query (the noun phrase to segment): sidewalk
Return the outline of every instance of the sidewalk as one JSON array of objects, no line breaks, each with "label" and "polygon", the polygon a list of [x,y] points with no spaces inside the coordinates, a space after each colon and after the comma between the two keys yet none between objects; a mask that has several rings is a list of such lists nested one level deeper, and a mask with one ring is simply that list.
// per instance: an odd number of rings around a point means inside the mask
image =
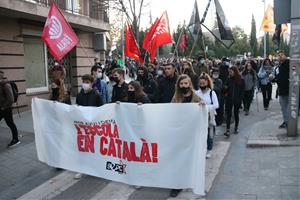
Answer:
[{"label": "sidewalk", "polygon": [[[250,147],[262,147],[283,146],[300,146],[300,135],[297,137],[287,137],[287,130],[285,129],[279,129],[278,127],[282,119],[281,113],[273,113],[270,117],[263,120],[252,125],[252,132],[249,137],[247,142],[247,146]],[[298,134],[300,134],[300,117],[298,120]]]}]

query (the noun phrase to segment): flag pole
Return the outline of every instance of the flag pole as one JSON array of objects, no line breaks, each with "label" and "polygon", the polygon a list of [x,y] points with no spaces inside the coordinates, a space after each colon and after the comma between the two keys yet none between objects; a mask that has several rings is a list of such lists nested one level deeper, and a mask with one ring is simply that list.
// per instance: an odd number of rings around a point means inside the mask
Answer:
[{"label": "flag pole", "polygon": [[204,35],[202,32],[201,41],[202,39],[202,43],[204,54],[206,60],[207,58],[206,48],[204,40]]},{"label": "flag pole", "polygon": [[179,43],[183,33],[185,26],[185,22],[182,28],[177,42],[175,48],[172,58],[172,61],[174,59],[175,55],[176,52],[178,56],[178,49],[177,51]]},{"label": "flag pole", "polygon": [[[267,42],[266,37],[266,33],[264,30],[264,55],[263,55],[265,59],[267,55],[266,56],[267,51],[266,53],[267,46],[266,44]],[[264,14],[265,16],[266,8],[265,10],[266,5],[266,1],[264,0],[263,0],[264,6]]]},{"label": "flag pole", "polygon": [[190,58],[195,47],[196,43],[198,39],[199,33],[201,31],[198,30],[196,38],[194,41],[192,48],[190,52],[189,56]]}]

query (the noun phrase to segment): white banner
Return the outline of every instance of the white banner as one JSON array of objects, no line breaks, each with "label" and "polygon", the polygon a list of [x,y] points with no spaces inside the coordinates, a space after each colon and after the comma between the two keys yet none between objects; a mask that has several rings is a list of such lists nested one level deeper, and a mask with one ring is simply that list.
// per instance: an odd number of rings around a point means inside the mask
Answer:
[{"label": "white banner", "polygon": [[91,107],[71,106],[51,101],[34,98],[32,102],[32,110],[38,159],[52,166],[133,185],[152,187],[179,189],[192,188],[195,194],[204,195],[206,143],[207,139],[208,111],[206,106],[200,106],[194,103],[184,104],[147,104],[141,105],[125,103],[117,104],[107,104],[99,108]]}]

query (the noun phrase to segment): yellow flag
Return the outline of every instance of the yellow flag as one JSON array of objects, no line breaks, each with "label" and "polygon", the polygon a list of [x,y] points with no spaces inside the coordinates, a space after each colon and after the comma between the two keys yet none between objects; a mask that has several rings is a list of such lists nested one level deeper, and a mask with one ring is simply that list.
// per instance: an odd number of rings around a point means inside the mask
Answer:
[{"label": "yellow flag", "polygon": [[260,30],[266,32],[274,32],[275,30],[274,18],[274,14],[273,7],[270,5],[269,5],[265,13],[261,26]]}]

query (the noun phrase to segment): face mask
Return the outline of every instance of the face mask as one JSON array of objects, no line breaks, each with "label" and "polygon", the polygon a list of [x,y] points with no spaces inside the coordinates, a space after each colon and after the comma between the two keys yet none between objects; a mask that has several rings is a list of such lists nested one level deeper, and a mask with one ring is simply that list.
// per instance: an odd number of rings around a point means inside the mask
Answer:
[{"label": "face mask", "polygon": [[90,90],[91,88],[90,84],[86,83],[83,83],[82,86],[83,90],[86,91]]},{"label": "face mask", "polygon": [[163,75],[163,71],[162,70],[158,70],[157,74],[159,75]]},{"label": "face mask", "polygon": [[145,76],[142,75],[138,75],[137,78],[137,80],[142,81],[146,80],[145,79]]},{"label": "face mask", "polygon": [[200,86],[198,87],[202,90],[204,90],[208,87],[206,86]]},{"label": "face mask", "polygon": [[135,91],[128,91],[128,96],[134,97],[135,93]]},{"label": "face mask", "polygon": [[116,82],[118,84],[120,81],[118,77],[113,77],[114,82]]},{"label": "face mask", "polygon": [[184,88],[180,88],[181,93],[183,94],[187,94],[190,90],[190,88],[182,87]]},{"label": "face mask", "polygon": [[204,60],[200,60],[200,64],[204,64],[205,61]]},{"label": "face mask", "polygon": [[102,74],[103,75],[100,71],[100,73],[97,73],[96,77],[97,79],[102,78]]},{"label": "face mask", "polygon": [[213,78],[215,79],[219,78],[219,75],[217,74],[213,74]]},{"label": "face mask", "polygon": [[128,101],[133,101],[135,97],[135,91],[128,91]]}]

